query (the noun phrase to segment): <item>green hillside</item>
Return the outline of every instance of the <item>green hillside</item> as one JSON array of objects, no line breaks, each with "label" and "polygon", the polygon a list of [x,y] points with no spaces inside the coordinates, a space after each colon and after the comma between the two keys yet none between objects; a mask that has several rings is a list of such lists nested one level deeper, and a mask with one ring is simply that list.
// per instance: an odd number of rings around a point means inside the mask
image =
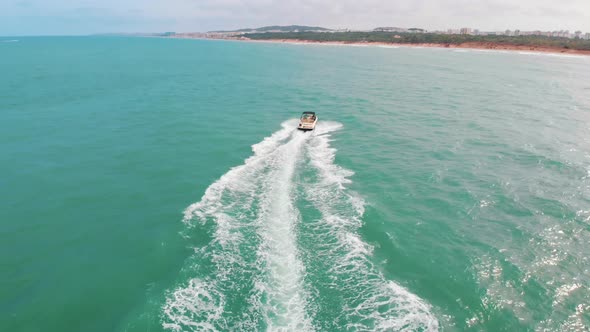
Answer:
[{"label": "green hillside", "polygon": [[220,33],[235,32],[247,32],[251,31],[264,32],[273,31],[290,32],[301,31],[299,32],[312,31],[329,31],[331,30],[326,28],[320,27],[307,26],[295,25],[288,26],[267,26],[256,28],[246,28],[237,30],[225,31],[210,31]]}]

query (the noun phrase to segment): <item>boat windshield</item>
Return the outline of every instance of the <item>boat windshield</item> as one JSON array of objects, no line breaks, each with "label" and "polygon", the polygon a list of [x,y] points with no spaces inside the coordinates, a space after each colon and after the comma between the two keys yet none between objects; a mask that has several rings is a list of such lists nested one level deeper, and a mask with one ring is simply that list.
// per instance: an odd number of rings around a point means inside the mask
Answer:
[{"label": "boat windshield", "polygon": [[301,119],[304,120],[313,120],[315,119],[315,115],[314,114],[306,113],[302,115]]}]

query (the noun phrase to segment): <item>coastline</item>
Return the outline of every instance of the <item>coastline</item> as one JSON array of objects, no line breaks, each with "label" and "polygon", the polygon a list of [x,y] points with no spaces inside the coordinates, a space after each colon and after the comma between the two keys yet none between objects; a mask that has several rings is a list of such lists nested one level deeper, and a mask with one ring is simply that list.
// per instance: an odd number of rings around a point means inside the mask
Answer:
[{"label": "coastline", "polygon": [[417,43],[395,43],[373,42],[351,42],[329,41],[295,40],[297,39],[274,39],[262,40],[243,38],[234,38],[226,40],[232,40],[250,42],[277,43],[296,44],[322,45],[367,46],[390,47],[430,48],[458,49],[475,50],[502,51],[519,52],[527,52],[545,54],[574,55],[575,56],[590,56],[590,50],[559,49],[543,47],[535,47],[519,45],[509,45],[489,43],[470,42],[458,44]]},{"label": "coastline", "polygon": [[579,56],[590,56],[590,50],[586,50],[564,49],[547,47],[527,46],[521,45],[501,44],[486,42],[468,42],[457,44],[429,43],[397,43],[375,42],[355,42],[333,41],[320,41],[296,39],[252,39],[244,37],[238,38],[228,37],[230,38],[221,38],[201,37],[182,35],[159,37],[160,38],[185,39],[214,40],[236,41],[243,42],[270,43],[295,44],[304,45],[324,45],[347,46],[371,46],[387,48],[396,48],[400,47],[415,48],[432,48],[466,50],[495,51],[520,52],[544,54]]}]

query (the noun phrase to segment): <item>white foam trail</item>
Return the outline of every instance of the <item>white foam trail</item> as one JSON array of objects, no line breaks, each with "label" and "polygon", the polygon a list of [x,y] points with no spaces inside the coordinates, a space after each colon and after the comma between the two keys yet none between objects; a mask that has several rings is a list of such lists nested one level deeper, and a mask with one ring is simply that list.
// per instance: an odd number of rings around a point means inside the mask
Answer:
[{"label": "white foam trail", "polygon": [[[175,331],[182,331],[186,330],[195,331],[216,331],[217,329],[213,323],[220,320],[224,310],[224,299],[223,294],[219,293],[211,284],[203,282],[197,279],[191,279],[186,288],[181,288],[174,292],[173,297],[167,301],[164,311],[169,320],[163,323],[163,328]],[[199,313],[206,313],[204,317],[200,317]]]},{"label": "white foam trail", "polygon": [[225,174],[217,181],[207,188],[204,195],[200,201],[188,207],[185,211],[184,222],[189,225],[191,221],[195,217],[200,220],[207,215],[212,215],[219,211],[223,206],[221,199],[222,194],[226,191],[252,191],[256,181],[253,181],[255,175],[260,172],[264,165],[266,158],[271,153],[287,138],[292,134],[293,130],[297,123],[297,120],[290,120],[282,123],[282,129],[274,133],[259,143],[252,146],[253,154],[250,158],[246,159],[244,164],[233,168]]},{"label": "white foam trail", "polygon": [[343,300],[334,328],[359,331],[380,330],[408,331],[413,330],[432,331],[438,329],[438,322],[429,311],[430,307],[415,295],[393,282],[386,280],[370,260],[372,248],[361,240],[357,233],[364,210],[364,201],[345,188],[353,173],[334,164],[335,150],[329,146],[329,133],[342,128],[340,123],[321,121],[313,133],[302,133],[295,130],[297,119],[284,122],[282,129],[252,147],[253,154],[243,165],[234,167],[208,188],[201,200],[186,209],[184,219],[189,231],[203,225],[215,227],[211,242],[198,250],[184,271],[187,282],[170,293],[163,308],[163,328],[176,331],[265,330],[274,331],[312,331],[325,322],[312,322],[317,304],[308,301],[319,294],[312,294],[305,282],[306,272],[297,243],[300,215],[294,204],[296,186],[294,180],[300,162],[307,153],[319,181],[305,185],[309,199],[323,215],[317,226],[322,231],[309,234],[320,249],[316,261],[325,265],[330,277],[325,281]]},{"label": "white foam trail", "polygon": [[318,257],[329,257],[320,264],[325,264],[329,274],[332,278],[326,288],[340,290],[343,299],[344,307],[338,320],[347,324],[344,330],[365,331],[437,331],[439,326],[437,320],[430,310],[430,306],[418,297],[394,282],[386,280],[373,264],[371,258],[372,247],[362,241],[358,235],[358,230],[361,225],[364,211],[364,200],[345,188],[353,172],[334,164],[336,150],[329,145],[330,139],[329,135],[322,135],[319,129],[318,135],[311,139],[308,150],[310,163],[319,173],[318,181],[305,184],[307,198],[321,212],[321,218],[315,226],[316,242],[326,244],[317,246],[318,252],[314,253]]},{"label": "white foam trail", "polygon": [[[284,122],[282,129],[252,147],[254,153],[243,165],[233,168],[207,189],[202,200],[186,208],[184,222],[190,227],[211,222],[216,226],[213,243],[199,251],[204,255],[210,255],[215,268],[215,277],[203,280],[192,279],[187,285],[175,290],[168,299],[163,309],[164,317],[163,327],[169,329],[198,331],[202,330],[257,329],[261,315],[268,330],[308,331],[314,329],[306,311],[307,306],[305,288],[303,284],[304,267],[299,259],[295,230],[298,214],[292,203],[293,176],[301,148],[308,136],[295,130],[297,119]],[[251,294],[247,302],[252,306],[237,323],[222,315],[228,302],[233,300],[227,297],[242,297],[247,294]],[[244,288],[251,284],[255,285],[251,290]],[[244,280],[249,274],[254,280]],[[246,262],[253,252],[256,256]]]},{"label": "white foam trail", "polygon": [[304,268],[299,258],[296,241],[295,227],[299,220],[297,210],[293,207],[292,197],[293,175],[303,142],[309,137],[299,132],[295,132],[291,141],[280,147],[277,157],[274,161],[278,166],[269,176],[269,180],[264,191],[263,204],[265,208],[261,211],[260,220],[262,230],[261,234],[263,240],[258,254],[266,264],[269,271],[267,283],[260,280],[259,284],[269,296],[263,308],[268,330],[308,331],[313,329],[311,323],[306,314],[306,295],[302,286],[303,282]]}]

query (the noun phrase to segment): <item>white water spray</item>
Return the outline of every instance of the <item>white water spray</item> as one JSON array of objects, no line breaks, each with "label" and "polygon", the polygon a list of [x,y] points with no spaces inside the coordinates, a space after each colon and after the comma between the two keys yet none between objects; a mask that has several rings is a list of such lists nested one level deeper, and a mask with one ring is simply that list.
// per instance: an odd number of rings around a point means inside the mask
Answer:
[{"label": "white water spray", "polygon": [[[284,122],[282,129],[252,147],[254,155],[246,160],[244,165],[233,168],[207,189],[202,200],[186,208],[184,222],[190,227],[209,222],[215,223],[214,242],[199,252],[208,252],[216,269],[216,276],[210,280],[191,280],[188,285],[175,290],[164,307],[165,328],[176,330],[224,329],[232,327],[219,312],[224,312],[227,304],[227,293],[232,285],[231,279],[242,273],[256,271],[256,275],[248,302],[254,307],[249,310],[254,314],[243,318],[242,326],[256,327],[255,317],[262,317],[267,330],[296,331],[314,330],[307,312],[306,292],[303,283],[304,267],[300,260],[297,246],[296,225],[299,221],[299,215],[292,201],[293,177],[302,147],[309,136],[295,130],[296,120]],[[246,267],[243,257],[249,253],[245,251],[256,252],[256,260]],[[257,242],[254,247],[243,238],[249,231],[256,234]],[[194,320],[207,320],[206,324],[193,324]],[[200,299],[207,299],[205,306]],[[198,299],[192,301],[190,294]]]},{"label": "white water spray", "polygon": [[[306,267],[301,258],[302,249],[313,250],[309,248],[299,248],[300,236],[318,243],[317,261],[323,263],[330,274],[328,282],[330,287],[338,290],[342,306],[336,327],[358,331],[379,330],[415,330],[432,331],[438,329],[438,323],[429,310],[429,306],[420,299],[392,281],[387,281],[371,263],[371,247],[362,241],[356,232],[363,222],[364,202],[344,187],[353,173],[334,164],[335,149],[329,146],[329,133],[343,127],[338,123],[322,121],[312,134],[295,131],[297,120],[283,122],[283,128],[252,147],[253,155],[242,165],[233,168],[207,189],[202,199],[186,209],[184,221],[190,230],[214,228],[211,243],[196,249],[194,259],[185,270],[189,280],[170,293],[163,309],[163,328],[177,331],[259,330],[278,331],[312,331],[327,326],[316,320],[317,293],[313,284],[306,284]],[[298,185],[294,180],[300,169],[308,164],[317,176],[317,182],[304,184],[307,196],[321,215],[317,225],[320,231],[307,234],[300,233],[301,218],[295,202]]]}]

